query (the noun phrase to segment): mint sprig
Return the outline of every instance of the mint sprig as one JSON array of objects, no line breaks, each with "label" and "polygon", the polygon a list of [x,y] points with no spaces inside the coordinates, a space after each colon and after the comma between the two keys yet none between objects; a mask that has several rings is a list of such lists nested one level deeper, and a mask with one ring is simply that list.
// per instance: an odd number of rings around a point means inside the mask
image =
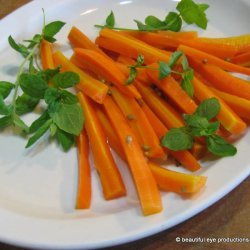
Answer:
[{"label": "mint sprig", "polygon": [[[206,29],[208,20],[207,19],[205,11],[209,8],[209,4],[202,4],[196,3],[192,0],[181,0],[176,7],[176,11],[172,11],[168,13],[164,19],[162,20],[157,17],[150,15],[145,18],[144,23],[141,21],[135,19],[134,21],[136,24],[139,31],[152,31],[165,30],[169,30],[177,32],[181,30],[183,22],[185,22],[188,24],[194,24],[203,29]],[[118,30],[136,30],[132,29],[120,27],[115,27],[115,19],[114,14],[111,10],[111,12],[106,19],[106,25],[95,25],[95,27],[102,28],[109,27],[107,28]]]},{"label": "mint sprig", "polygon": [[[48,130],[51,136],[57,139],[58,143],[62,146],[64,150],[68,150],[74,143],[75,137],[81,132],[84,122],[83,113],[76,96],[67,90],[77,84],[80,80],[78,75],[72,72],[67,72],[61,73],[59,67],[52,69],[42,70],[38,62],[39,58],[39,48],[42,40],[46,40],[52,43],[56,41],[55,36],[61,29],[65,23],[60,21],[55,21],[45,25],[45,15],[44,22],[41,34],[36,34],[30,39],[24,40],[24,43],[17,43],[11,35],[8,39],[10,46],[24,57],[17,74],[15,83],[0,81],[0,129],[10,126],[15,126],[27,133],[32,134],[26,146],[29,147],[39,140]],[[47,106],[43,106],[44,111],[39,118],[32,123],[30,127],[22,120],[21,115],[32,112],[40,102],[42,99]],[[11,101],[7,97],[13,92]]]},{"label": "mint sprig", "polygon": [[205,137],[207,149],[213,154],[222,157],[235,155],[237,153],[237,149],[233,145],[229,143],[220,136],[216,135],[216,132],[221,124],[218,121],[212,122],[210,120],[217,116],[220,110],[220,105],[219,101],[215,98],[209,98],[200,103],[200,104],[193,115],[184,115],[184,119],[187,125],[183,127],[179,128],[174,128],[168,131],[165,136],[161,140],[161,145],[175,151],[191,149],[193,146],[194,140],[196,136],[200,137],[201,136]]}]

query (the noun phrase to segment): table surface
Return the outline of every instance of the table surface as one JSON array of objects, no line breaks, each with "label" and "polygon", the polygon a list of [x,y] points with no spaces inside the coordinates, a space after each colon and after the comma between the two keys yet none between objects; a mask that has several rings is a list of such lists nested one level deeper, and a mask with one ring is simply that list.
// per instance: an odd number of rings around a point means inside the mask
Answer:
[{"label": "table surface", "polygon": [[[237,238],[250,237],[250,177],[249,177],[235,189],[217,203],[185,222],[171,229],[164,231],[153,236],[117,247],[108,248],[114,250],[129,250],[133,249],[150,250],[174,249],[176,250],[185,248],[186,249],[219,249],[223,250],[236,249],[250,249],[250,243],[176,243],[176,237],[191,238],[199,237],[214,238],[225,238],[229,237],[232,238],[239,237]],[[30,0],[0,0],[0,19],[22,5],[28,3]],[[27,249],[0,243],[0,250],[25,250]]]}]

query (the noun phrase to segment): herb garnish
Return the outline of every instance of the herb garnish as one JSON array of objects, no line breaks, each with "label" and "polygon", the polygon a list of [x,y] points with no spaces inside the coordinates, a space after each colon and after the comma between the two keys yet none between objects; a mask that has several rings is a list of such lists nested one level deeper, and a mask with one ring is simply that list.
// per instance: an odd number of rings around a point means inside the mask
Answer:
[{"label": "herb garnish", "polygon": [[223,157],[226,156],[232,156],[237,153],[237,149],[231,144],[218,135],[215,134],[218,129],[220,125],[219,121],[211,122],[210,120],[215,117],[219,113],[220,109],[220,105],[219,101],[215,98],[207,99],[200,103],[194,114],[190,115],[184,115],[184,119],[187,125],[183,127],[179,128],[174,128],[168,131],[166,135],[161,139],[161,145],[175,151],[190,149],[193,148],[194,138],[202,136],[205,137],[207,149],[215,155]]},{"label": "herb garnish", "polygon": [[[180,75],[182,78],[181,86],[187,93],[190,97],[193,97],[194,91],[193,86],[191,81],[193,78],[193,69],[190,68],[186,57],[183,53],[182,51],[176,51],[171,54],[168,64],[167,62],[161,61],[158,62],[158,68],[154,68],[150,66],[144,66],[144,59],[143,55],[139,55],[137,58],[136,63],[135,65],[131,65],[129,66],[130,70],[128,78],[125,84],[126,85],[132,84],[136,78],[138,73],[138,68],[145,68],[149,69],[158,70],[159,72],[158,78],[160,79],[160,80],[165,78],[171,74],[172,73]],[[181,63],[183,70],[182,72],[177,71],[173,69],[176,64],[181,57],[182,57]]]},{"label": "herb garnish", "polygon": [[[78,103],[77,97],[65,89],[72,87],[80,81],[79,76],[72,72],[68,72],[60,73],[60,68],[42,70],[38,64],[39,50],[40,45],[43,39],[53,43],[57,40],[53,37],[61,30],[65,23],[60,21],[55,21],[45,25],[45,18],[41,34],[35,34],[32,39],[24,40],[25,44],[17,43],[10,35],[8,40],[11,47],[22,55],[24,59],[20,66],[17,74],[15,83],[0,81],[0,115],[3,115],[0,119],[0,129],[12,125],[27,133],[33,134],[28,141],[26,147],[31,147],[46,131],[50,130],[50,135],[55,137],[64,150],[66,151],[74,144],[75,138],[81,131],[84,121],[82,109]],[[43,99],[46,105],[45,110],[38,119],[33,122],[29,128],[20,116],[26,113],[32,112],[38,104]],[[12,100],[8,104],[5,100],[13,90]]]},{"label": "herb garnish", "polygon": [[[152,31],[165,30],[169,30],[177,32],[180,31],[184,20],[188,24],[195,24],[202,29],[206,29],[208,20],[207,19],[205,11],[209,8],[209,4],[202,4],[196,3],[192,0],[181,0],[176,7],[177,12],[172,11],[167,14],[164,20],[160,20],[160,19],[154,16],[150,15],[146,17],[144,23],[135,19],[134,21],[137,25],[138,31]],[[125,28],[119,27],[115,27],[115,17],[112,11],[111,12],[106,19],[106,25],[95,25],[95,27],[102,28],[106,27],[111,29],[120,30],[126,30],[135,31],[135,29]]]}]

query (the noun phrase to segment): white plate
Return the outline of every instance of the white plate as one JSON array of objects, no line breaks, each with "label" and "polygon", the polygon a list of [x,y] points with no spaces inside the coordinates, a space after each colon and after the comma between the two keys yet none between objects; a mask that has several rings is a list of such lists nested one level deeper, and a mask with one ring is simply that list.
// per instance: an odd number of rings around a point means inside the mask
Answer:
[{"label": "white plate", "polygon": [[[237,142],[238,154],[234,157],[211,161],[198,173],[208,176],[207,187],[201,192],[188,200],[172,193],[163,193],[164,212],[148,217],[142,216],[134,191],[129,187],[129,197],[113,201],[104,201],[101,194],[96,174],[93,174],[93,201],[91,209],[86,211],[74,211],[74,202],[76,190],[77,170],[76,151],[72,150],[66,154],[61,152],[55,145],[43,142],[31,150],[24,150],[25,141],[22,137],[13,136],[8,130],[0,134],[0,241],[7,242],[23,246],[64,249],[65,248],[95,248],[109,246],[123,243],[151,235],[173,226],[187,219],[203,210],[218,200],[239,184],[250,172],[249,156],[250,144],[250,132]],[[141,20],[147,15],[152,14],[163,17],[166,12],[175,8],[177,1],[124,1],[112,0],[108,1],[94,0],[90,1],[72,0],[43,0],[34,1],[11,14],[0,22],[0,80],[13,80],[13,75],[21,60],[20,56],[10,49],[6,42],[9,34],[18,40],[31,37],[35,32],[39,32],[42,24],[42,14],[41,7],[45,9],[47,22],[58,19],[66,21],[67,25],[58,37],[61,49],[68,54],[71,53],[66,39],[66,35],[72,25],[75,25],[93,38],[97,35],[97,30],[93,28],[94,24],[103,22],[111,9],[115,12],[119,25],[134,27],[133,18]],[[199,31],[204,35],[211,36],[236,35],[249,32],[249,23],[250,1],[245,1],[223,0],[219,1],[205,1],[211,5],[208,11],[209,24],[207,31]],[[126,183],[131,183],[128,173],[124,164],[116,158],[123,175],[126,176]]]}]

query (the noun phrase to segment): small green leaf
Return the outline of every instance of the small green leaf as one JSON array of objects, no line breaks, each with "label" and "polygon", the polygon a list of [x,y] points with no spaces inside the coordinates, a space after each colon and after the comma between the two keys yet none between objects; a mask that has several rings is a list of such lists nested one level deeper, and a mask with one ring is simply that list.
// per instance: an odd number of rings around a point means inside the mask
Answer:
[{"label": "small green leaf", "polygon": [[198,6],[200,9],[200,10],[204,12],[205,11],[209,8],[209,5],[207,4],[198,4]]},{"label": "small green leaf", "polygon": [[66,24],[63,22],[59,21],[56,21],[52,22],[48,24],[44,27],[43,32],[44,39],[48,41],[53,43],[54,42],[57,40],[53,37],[61,30],[61,28]]},{"label": "small green leaf", "polygon": [[11,47],[18,52],[24,57],[27,57],[29,53],[28,48],[21,44],[17,44],[13,38],[11,37],[13,36],[9,36],[8,39],[8,41]]},{"label": "small green leaf", "polygon": [[11,91],[14,87],[15,85],[9,82],[5,81],[0,81],[0,96],[1,94],[4,100],[9,95]]},{"label": "small green leaf", "polygon": [[47,120],[41,127],[40,127],[36,130],[35,134],[31,137],[30,138],[28,141],[28,142],[25,147],[26,148],[30,147],[32,145],[40,139],[50,127],[51,123],[52,123],[52,119]]},{"label": "small green leaf", "polygon": [[159,75],[158,77],[160,80],[165,78],[165,77],[169,76],[170,72],[171,74],[171,69],[169,65],[166,63],[162,61],[160,61],[159,64]]},{"label": "small green leaf", "polygon": [[125,85],[129,85],[133,83],[138,73],[138,72],[136,68],[132,66],[133,67],[130,67],[129,77],[128,78],[125,84]]},{"label": "small green leaf", "polygon": [[168,64],[170,68],[174,68],[173,67],[177,62],[179,59],[183,54],[183,52],[181,51],[176,51],[172,53],[170,57],[169,62]]},{"label": "small green leaf", "polygon": [[151,16],[147,16],[145,19],[145,24],[152,27],[157,29],[158,28],[166,25],[165,22],[161,21],[161,20],[154,16],[150,15]]},{"label": "small green leaf", "polygon": [[30,134],[31,133],[34,133],[36,131],[46,122],[50,119],[50,117],[47,111],[45,111],[41,116],[32,123],[29,129]]},{"label": "small green leaf", "polygon": [[68,71],[68,72],[59,73],[54,76],[51,80],[52,84],[56,87],[65,88],[73,87],[74,86],[80,82],[80,78],[79,75],[73,72]]},{"label": "small green leaf", "polygon": [[47,82],[49,82],[54,76],[60,72],[60,67],[58,67],[54,69],[48,69],[39,71],[37,74],[37,75]]},{"label": "small green leaf", "polygon": [[194,142],[194,138],[193,137],[185,127],[181,128],[174,128],[169,130],[166,134],[161,140],[161,145],[170,149],[174,151],[177,151],[184,150],[192,148]]},{"label": "small green leaf", "polygon": [[42,79],[42,78],[38,76],[33,74],[24,73],[19,77],[20,85],[24,93],[35,98],[42,99],[44,96],[45,91],[48,87],[48,86],[47,82]]},{"label": "small green leaf", "polygon": [[141,54],[139,54],[136,61],[136,63],[137,61],[136,66],[142,66],[144,63],[144,56]]},{"label": "small green leaf", "polygon": [[110,28],[113,28],[115,24],[115,17],[113,12],[112,10],[106,19],[106,25],[104,25]]},{"label": "small green leaf", "polygon": [[61,102],[67,104],[73,104],[78,103],[78,98],[73,94],[68,91],[64,90],[60,90],[61,98]]},{"label": "small green leaf", "polygon": [[50,104],[60,100],[61,96],[60,90],[57,89],[53,87],[48,87],[50,88],[47,88],[44,95],[44,99],[47,104]]},{"label": "small green leaf", "polygon": [[11,107],[13,106],[10,106],[6,105],[3,98],[1,94],[0,95],[0,115],[4,115],[6,116],[10,115],[11,111]]},{"label": "small green leaf", "polygon": [[25,42],[29,42],[29,44],[27,48],[30,48],[28,49],[32,48],[37,44],[39,44],[42,38],[43,37],[39,34],[35,34],[31,40],[24,40]]},{"label": "small green leaf", "polygon": [[207,99],[200,103],[200,104],[197,109],[196,108],[195,114],[199,114],[197,115],[205,117],[209,120],[215,117],[219,113],[220,109],[220,105],[219,101],[215,98],[214,97],[212,98]]},{"label": "small green leaf", "polygon": [[[201,29],[206,29],[208,20],[204,11],[204,5],[202,6],[200,6],[197,4],[192,0],[181,0],[183,1],[179,2],[176,8],[179,11],[182,18],[186,23],[190,24],[195,23],[197,26],[203,28]],[[206,8],[205,11],[207,8],[206,6]]]},{"label": "small green leaf", "polygon": [[16,99],[16,112],[18,115],[22,115],[29,112],[33,111],[39,102],[39,99],[35,98],[32,97],[24,93]]},{"label": "small green leaf", "polygon": [[75,143],[75,136],[64,131],[59,129],[57,129],[57,133],[56,134],[57,140],[59,144],[60,145],[61,145],[64,151],[67,152]]},{"label": "small green leaf", "polygon": [[84,121],[83,113],[82,108],[78,105],[80,104],[65,104],[59,103],[55,110],[53,107],[53,109],[49,108],[49,114],[53,121],[59,128],[68,133],[75,135],[79,135],[82,129]]},{"label": "small green leaf", "polygon": [[228,156],[232,156],[236,154],[237,153],[237,149],[231,144],[226,141],[221,137],[217,135],[212,135],[206,138],[206,144],[209,151],[215,155],[222,157]]},{"label": "small green leaf", "polygon": [[137,24],[138,29],[142,31],[148,31],[152,30],[152,27],[149,26],[144,24],[140,21],[136,20],[133,21]]},{"label": "small green leaf", "polygon": [[192,83],[190,79],[190,77],[188,77],[185,73],[183,76],[183,81],[182,79],[181,85],[182,89],[191,97],[193,97],[194,93],[194,88]]},{"label": "small green leaf", "polygon": [[14,115],[13,119],[13,123],[19,128],[21,129],[27,133],[29,132],[29,128],[19,116],[15,115]]},{"label": "small green leaf", "polygon": [[53,123],[51,123],[50,128],[50,134],[52,137],[55,136],[55,135],[57,131],[57,126]]},{"label": "small green leaf", "polygon": [[165,29],[177,32],[180,31],[182,24],[182,20],[179,15],[175,12],[169,12],[165,19],[165,23],[167,24],[166,26],[167,28]]},{"label": "small green leaf", "polygon": [[182,61],[181,63],[184,71],[186,71],[190,69],[189,66],[189,64],[186,56],[184,55],[186,54],[183,54]]},{"label": "small green leaf", "polygon": [[6,127],[7,127],[13,123],[12,117],[10,116],[3,116],[5,117],[1,117],[0,120],[0,129],[2,129]]}]

